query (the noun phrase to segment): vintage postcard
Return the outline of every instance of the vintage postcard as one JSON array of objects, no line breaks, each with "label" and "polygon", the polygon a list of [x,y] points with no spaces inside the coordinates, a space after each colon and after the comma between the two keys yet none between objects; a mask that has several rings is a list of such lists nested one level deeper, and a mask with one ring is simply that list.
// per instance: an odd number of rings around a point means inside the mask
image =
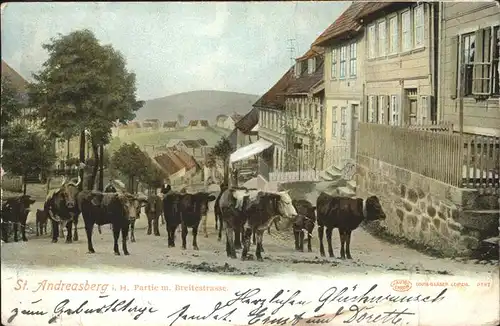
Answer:
[{"label": "vintage postcard", "polygon": [[1,5],[1,325],[217,325],[322,325],[479,326],[500,324],[499,256],[500,184],[500,7],[498,2],[434,1],[206,2],[14,2]]}]

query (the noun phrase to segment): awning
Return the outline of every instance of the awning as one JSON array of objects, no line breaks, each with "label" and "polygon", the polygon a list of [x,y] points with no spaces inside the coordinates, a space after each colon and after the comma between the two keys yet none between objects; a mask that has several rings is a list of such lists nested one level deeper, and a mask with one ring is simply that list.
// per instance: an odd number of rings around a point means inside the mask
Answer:
[{"label": "awning", "polygon": [[245,159],[262,152],[273,145],[274,144],[270,142],[263,139],[260,139],[256,142],[251,144],[244,147],[242,147],[237,150],[230,155],[230,163],[234,163],[241,160]]}]

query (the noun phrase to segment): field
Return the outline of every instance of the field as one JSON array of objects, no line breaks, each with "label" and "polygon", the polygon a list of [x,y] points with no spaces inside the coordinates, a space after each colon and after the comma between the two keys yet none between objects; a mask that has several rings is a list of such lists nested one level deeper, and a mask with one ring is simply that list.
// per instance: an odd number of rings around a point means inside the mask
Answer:
[{"label": "field", "polygon": [[120,143],[129,142],[134,142],[140,147],[148,145],[166,145],[171,139],[197,139],[202,138],[206,140],[209,146],[214,146],[219,141],[222,136],[228,136],[232,131],[214,127],[210,127],[203,130],[189,130],[185,128],[180,130],[172,131],[156,131],[119,136],[119,137],[112,140],[109,146],[110,152],[114,152],[120,145]]}]

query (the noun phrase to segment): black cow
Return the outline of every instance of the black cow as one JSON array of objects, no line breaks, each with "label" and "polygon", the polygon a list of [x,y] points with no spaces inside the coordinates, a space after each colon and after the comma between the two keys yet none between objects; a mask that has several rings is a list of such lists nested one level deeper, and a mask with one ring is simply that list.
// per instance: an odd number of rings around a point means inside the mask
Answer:
[{"label": "black cow", "polygon": [[293,200],[292,203],[296,209],[298,214],[299,214],[296,218],[293,225],[293,229],[295,241],[295,249],[297,250],[304,251],[304,241],[305,233],[307,233],[308,248],[308,252],[312,252],[312,247],[311,243],[312,233],[315,225],[316,219],[316,208],[309,201],[305,200]]},{"label": "black cow", "polygon": [[323,241],[323,234],[325,226],[328,244],[329,257],[334,257],[332,245],[332,232],[334,228],[338,228],[341,242],[341,249],[340,254],[342,259],[348,258],[352,259],[350,252],[350,243],[352,231],[358,227],[363,220],[372,221],[380,219],[385,219],[386,216],[378,199],[376,196],[371,196],[364,200],[360,198],[336,197],[322,192],[317,199],[317,205],[318,233],[320,244],[320,252],[321,256],[325,256]]},{"label": "black cow", "polygon": [[27,217],[30,211],[30,207],[35,201],[28,195],[20,195],[22,196],[8,197],[2,199],[2,205],[1,210],[2,214],[1,219],[2,217],[2,240],[6,243],[8,242],[10,227],[12,224],[14,233],[14,241],[17,242],[19,241],[18,235],[18,231],[19,225],[21,228],[21,235],[23,241],[28,241],[26,234],[26,225]]},{"label": "black cow", "polygon": [[114,251],[115,255],[120,255],[118,245],[118,241],[121,231],[122,237],[122,248],[125,255],[129,255],[126,242],[128,237],[130,220],[136,218],[137,211],[140,209],[141,204],[146,202],[146,198],[139,198],[131,194],[113,193],[104,193],[86,190],[78,193],[78,204],[82,213],[85,224],[85,228],[87,236],[88,246],[89,253],[95,253],[92,242],[92,234],[94,224],[100,225],[111,224],[114,238]]},{"label": "black cow", "polygon": [[256,252],[256,256],[259,261],[262,261],[262,246],[263,234],[277,216],[282,216],[288,219],[294,218],[297,214],[287,191],[274,193],[255,190],[250,191],[239,189],[227,189],[223,193],[220,199],[220,206],[226,234],[226,250],[228,257],[236,258],[236,250],[233,236],[235,230],[244,230],[243,237],[243,248],[241,258],[243,260],[247,259],[247,254],[250,246],[251,234],[255,230],[257,239]]},{"label": "black cow", "polygon": [[202,216],[208,212],[208,203],[215,200],[216,197],[206,192],[199,192],[191,194],[187,193],[170,192],[165,195],[163,201],[167,227],[168,239],[168,247],[175,247],[175,232],[180,223],[181,225],[182,248],[186,250],[186,239],[188,231],[188,228],[192,228],[193,242],[193,250],[199,250],[197,243],[197,237],[198,229]]},{"label": "black cow", "polygon": [[37,209],[36,216],[36,236],[43,235],[44,233],[47,234],[47,227],[49,215],[45,210],[41,209]]},{"label": "black cow", "polygon": [[[116,193],[117,191],[117,190],[111,182],[105,187],[104,192],[107,193]],[[99,225],[97,226],[98,230],[98,233],[101,234],[102,234],[101,226]]]},{"label": "black cow", "polygon": [[[71,243],[73,240],[78,241],[78,234],[77,230],[78,222],[78,217],[80,213],[78,206],[76,203],[76,197],[79,191],[78,186],[81,181],[80,176],[77,183],[70,182],[66,182],[66,178],[64,178],[62,184],[58,189],[51,191],[48,195],[44,204],[44,211],[48,213],[51,219],[52,233],[52,242],[55,243],[58,241],[59,233],[59,225],[65,225],[67,230],[66,243]],[[74,235],[72,238],[72,227],[74,223]]]},{"label": "black cow", "polygon": [[215,227],[215,229],[219,231],[218,234],[218,241],[221,241],[222,235],[223,222],[222,221],[222,213],[220,209],[220,204],[219,202],[222,195],[225,190],[228,189],[228,185],[224,183],[220,185],[220,192],[217,197],[214,204]]},{"label": "black cow", "polygon": [[160,236],[159,227],[159,219],[161,215],[162,217],[163,211],[163,207],[162,198],[158,195],[149,195],[147,200],[147,204],[145,207],[145,212],[148,220],[148,224],[147,235],[152,235],[152,227],[155,236]]}]

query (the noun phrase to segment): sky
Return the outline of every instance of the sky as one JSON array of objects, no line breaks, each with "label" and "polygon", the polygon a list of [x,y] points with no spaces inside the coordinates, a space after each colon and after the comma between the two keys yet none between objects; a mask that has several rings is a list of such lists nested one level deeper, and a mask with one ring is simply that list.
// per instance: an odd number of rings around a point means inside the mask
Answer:
[{"label": "sky", "polygon": [[30,2],[2,4],[1,47],[1,58],[27,79],[31,80],[31,73],[38,71],[48,56],[41,46],[60,33],[64,35],[76,30],[87,28],[93,31],[102,44],[110,44],[124,55],[128,69],[136,74],[139,99],[146,100],[194,90],[221,90],[263,95],[292,65],[289,39],[294,39],[293,46],[295,50],[292,57],[299,57],[309,49],[311,43],[346,9],[350,2],[207,2],[96,3],[92,2],[76,3],[42,3]]}]

